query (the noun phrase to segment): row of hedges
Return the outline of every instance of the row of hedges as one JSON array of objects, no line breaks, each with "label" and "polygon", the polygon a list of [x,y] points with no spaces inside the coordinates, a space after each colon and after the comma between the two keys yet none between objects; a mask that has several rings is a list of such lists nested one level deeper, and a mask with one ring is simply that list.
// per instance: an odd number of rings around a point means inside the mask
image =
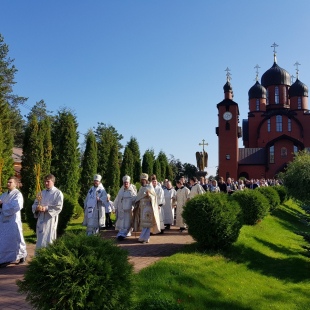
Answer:
[{"label": "row of hedges", "polygon": [[286,197],[286,189],[282,186],[277,186],[273,187],[259,187],[254,190],[237,191],[231,195],[223,193],[216,194],[212,193],[207,193],[203,195],[198,195],[187,203],[182,214],[184,219],[188,226],[188,232],[197,242],[203,248],[222,249],[230,245],[237,240],[240,230],[243,225],[254,225],[265,217],[269,212],[273,212],[279,205],[285,201]]}]

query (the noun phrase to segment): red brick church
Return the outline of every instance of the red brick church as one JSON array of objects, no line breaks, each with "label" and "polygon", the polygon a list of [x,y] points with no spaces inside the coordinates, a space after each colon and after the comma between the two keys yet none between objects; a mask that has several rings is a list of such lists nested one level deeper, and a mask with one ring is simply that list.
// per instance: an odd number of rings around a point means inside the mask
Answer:
[{"label": "red brick church", "polygon": [[[233,90],[230,81],[229,69],[227,69],[227,81],[224,87],[224,100],[217,104],[218,112],[218,126],[216,130],[219,143],[219,175],[225,177],[232,177],[236,179],[240,177],[253,178],[273,178],[287,166],[288,162],[292,161],[295,152],[305,149],[310,149],[310,112],[308,108],[308,87],[298,79],[298,62],[296,62],[296,80],[293,82],[289,73],[277,64],[276,53],[274,43],[274,64],[261,76],[261,84],[258,80],[258,71],[256,77],[256,82],[248,91],[248,104],[249,110],[247,118],[242,121],[242,130],[239,124],[239,104],[233,101]],[[243,140],[243,148],[239,148],[238,141],[241,136]]]}]

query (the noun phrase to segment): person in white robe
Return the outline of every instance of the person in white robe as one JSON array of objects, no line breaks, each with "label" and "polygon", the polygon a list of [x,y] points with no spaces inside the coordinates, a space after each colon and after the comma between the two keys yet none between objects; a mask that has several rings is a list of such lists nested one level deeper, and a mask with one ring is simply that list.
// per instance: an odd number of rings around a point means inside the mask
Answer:
[{"label": "person in white robe", "polygon": [[7,184],[7,191],[0,196],[0,266],[2,265],[4,267],[8,264],[12,262],[21,263],[25,262],[27,255],[26,245],[24,240],[22,228],[21,215],[21,210],[23,207],[23,197],[21,193],[17,188],[18,181],[16,177],[9,177]]},{"label": "person in white robe", "polygon": [[54,186],[55,182],[55,176],[51,174],[44,177],[44,181],[45,189],[37,197],[33,205],[32,206],[32,210],[36,219],[37,217],[37,225],[36,230],[37,238],[36,249],[41,249],[39,248],[45,247],[52,243],[57,237],[57,228],[58,224],[59,214],[62,210],[63,206],[63,193],[59,189]]},{"label": "person in white robe", "polygon": [[86,198],[84,202],[84,216],[83,225],[87,227],[86,230],[87,235],[92,235],[98,233],[100,229],[105,229],[106,215],[107,193],[101,182],[102,177],[98,174],[96,174],[93,179],[93,186],[89,190],[87,194]]},{"label": "person in white robe", "polygon": [[169,180],[166,184],[166,188],[164,188],[164,192],[165,202],[162,207],[163,211],[163,215],[164,223],[166,229],[170,229],[170,226],[174,224],[174,213],[176,206],[176,191],[172,186],[171,182]]},{"label": "person in white robe", "polygon": [[156,193],[155,192],[153,186],[148,184],[148,174],[142,173],[140,177],[141,183],[141,187],[137,195],[136,200],[135,207],[133,213],[133,223],[134,231],[142,230],[139,237],[138,242],[145,243],[149,243],[151,231],[154,235],[160,232],[160,223],[158,206]]},{"label": "person in white robe", "polygon": [[160,223],[161,233],[164,233],[164,228],[165,230],[163,215],[164,212],[162,207],[165,203],[164,191],[161,185],[158,183],[156,175],[155,174],[151,176],[151,181],[155,191],[157,197],[157,201],[159,210]]},{"label": "person in white robe", "polygon": [[176,193],[176,201],[177,205],[176,212],[176,226],[180,227],[180,231],[183,232],[186,228],[187,230],[187,225],[186,225],[182,216],[183,210],[186,203],[189,199],[190,190],[186,187],[183,185],[181,181],[177,181],[177,185],[178,189]]},{"label": "person in white robe", "polygon": [[196,177],[191,177],[190,180],[191,187],[190,192],[189,198],[191,199],[195,197],[197,195],[206,193],[205,192],[205,191],[202,187],[198,182]]},{"label": "person in white robe", "polygon": [[115,212],[116,214],[116,223],[115,228],[118,232],[116,238],[121,241],[127,237],[131,236],[132,227],[132,212],[137,194],[136,189],[130,182],[130,177],[127,175],[125,175],[122,180],[123,181],[123,185],[120,189],[114,201]]}]

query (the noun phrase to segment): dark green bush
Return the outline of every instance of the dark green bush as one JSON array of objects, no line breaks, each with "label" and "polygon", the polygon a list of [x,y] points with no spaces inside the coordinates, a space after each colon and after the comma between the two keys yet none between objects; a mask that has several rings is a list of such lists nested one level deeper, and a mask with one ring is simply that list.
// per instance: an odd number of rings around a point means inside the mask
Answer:
[{"label": "dark green bush", "polygon": [[30,262],[22,281],[16,281],[19,287],[19,291],[26,294],[26,298],[34,308],[43,310],[47,309],[60,310],[76,310],[129,309],[131,303],[133,267],[128,261],[127,252],[118,247],[110,240],[102,239],[98,236],[85,236],[85,232],[76,235],[72,233],[67,233],[47,247],[39,250],[36,255]]},{"label": "dark green bush", "polygon": [[280,204],[280,198],[278,192],[271,186],[264,186],[262,187],[257,187],[255,190],[259,191],[261,193],[268,199],[270,207],[270,212],[274,211]]},{"label": "dark green bush", "polygon": [[278,193],[280,200],[280,204],[282,204],[288,200],[288,195],[286,187],[282,185],[278,185],[271,187],[276,190]]},{"label": "dark green bush", "polygon": [[239,204],[243,212],[243,218],[244,224],[249,225],[255,225],[258,221],[262,219],[268,214],[269,210],[269,202],[263,194],[258,191],[252,190],[246,190],[242,191],[236,191],[231,197],[236,200]]},{"label": "dark green bush", "polygon": [[[57,236],[61,236],[65,231],[67,227],[70,220],[74,213],[74,211],[77,207],[77,202],[74,201],[69,195],[65,194],[64,195],[64,201],[63,208],[59,215],[59,219],[57,229]],[[35,199],[33,199],[29,198],[25,200],[24,204],[26,219],[26,221],[31,229],[35,232],[36,232],[36,226],[37,220],[38,219],[34,218],[34,215],[32,211],[32,206],[34,202]]]},{"label": "dark green bush", "polygon": [[188,232],[198,243],[201,247],[206,248],[221,249],[227,247],[237,240],[241,228],[243,223],[242,218],[242,211],[237,202],[228,195],[223,193],[215,194],[207,193],[203,195],[198,195],[187,203],[184,208],[183,217],[188,226]]}]

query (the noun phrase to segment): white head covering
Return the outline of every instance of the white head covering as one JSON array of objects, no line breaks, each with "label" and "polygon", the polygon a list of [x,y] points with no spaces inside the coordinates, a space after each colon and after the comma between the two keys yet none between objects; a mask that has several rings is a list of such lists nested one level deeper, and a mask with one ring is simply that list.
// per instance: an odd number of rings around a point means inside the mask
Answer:
[{"label": "white head covering", "polygon": [[130,176],[126,175],[122,178],[123,183],[124,182],[130,182],[130,178],[131,180]]},{"label": "white head covering", "polygon": [[147,180],[148,180],[148,174],[144,173],[142,173],[140,177],[140,180],[144,180],[142,179]]},{"label": "white head covering", "polygon": [[99,181],[100,182],[102,178],[101,175],[97,174],[95,175],[94,176],[94,181]]}]

